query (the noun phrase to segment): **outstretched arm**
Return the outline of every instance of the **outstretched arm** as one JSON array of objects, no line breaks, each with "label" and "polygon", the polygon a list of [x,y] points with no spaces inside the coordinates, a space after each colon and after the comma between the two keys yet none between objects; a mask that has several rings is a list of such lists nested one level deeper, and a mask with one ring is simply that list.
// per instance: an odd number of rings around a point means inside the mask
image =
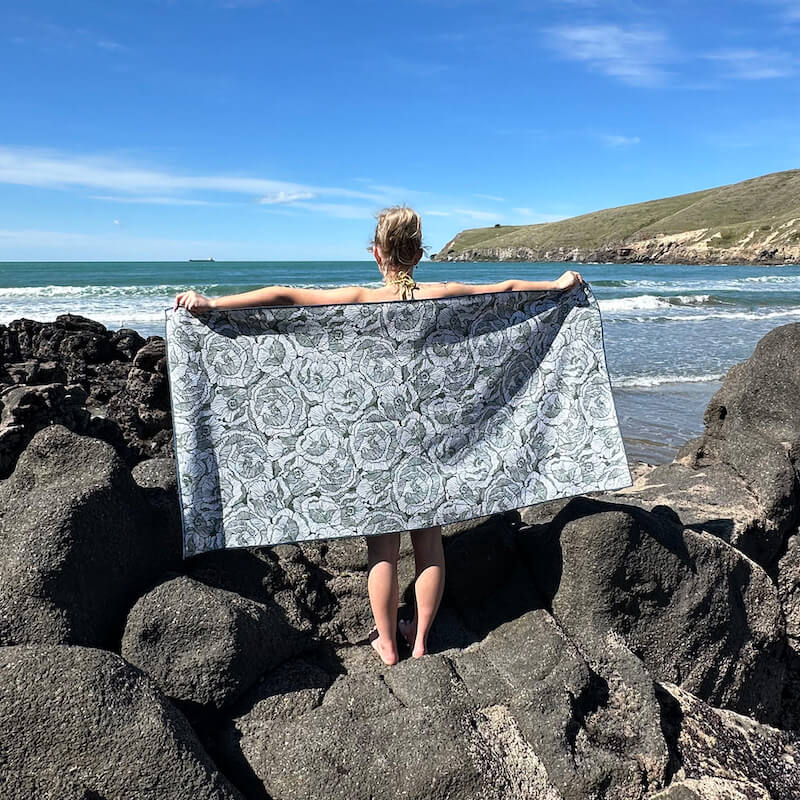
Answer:
[{"label": "outstretched arm", "polygon": [[208,298],[192,290],[178,294],[175,299],[174,311],[180,304],[195,313],[213,309],[222,310],[245,307],[284,305],[307,305],[352,303],[361,301],[363,294],[362,287],[350,286],[332,289],[309,289],[279,286],[268,286],[257,290],[214,298]]},{"label": "outstretched arm", "polygon": [[585,285],[585,281],[577,271],[568,270],[554,281],[529,281],[514,279],[510,279],[492,284],[468,284],[456,282],[447,282],[447,296],[512,291],[546,291],[567,290],[579,283]]}]

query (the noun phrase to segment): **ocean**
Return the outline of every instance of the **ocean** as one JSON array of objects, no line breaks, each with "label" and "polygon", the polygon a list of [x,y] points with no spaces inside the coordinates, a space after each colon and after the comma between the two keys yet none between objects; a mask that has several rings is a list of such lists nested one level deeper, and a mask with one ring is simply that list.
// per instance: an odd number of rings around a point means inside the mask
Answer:
[{"label": "ocean", "polygon": [[[511,277],[532,280],[552,280],[568,268],[576,268],[591,285],[601,309],[607,360],[619,419],[630,461],[669,462],[683,443],[701,432],[703,411],[727,369],[749,356],[758,340],[773,327],[800,320],[800,266],[716,266],[529,263],[436,263],[423,261],[414,273],[419,281],[459,280],[472,283],[488,283]],[[110,329],[133,328],[143,335],[164,335],[165,312],[178,292],[192,288],[210,297],[236,293],[274,284],[326,288],[351,284],[380,286],[379,274],[375,262],[126,262],[0,263],[0,324],[22,317],[46,322],[67,311],[103,322]]]}]

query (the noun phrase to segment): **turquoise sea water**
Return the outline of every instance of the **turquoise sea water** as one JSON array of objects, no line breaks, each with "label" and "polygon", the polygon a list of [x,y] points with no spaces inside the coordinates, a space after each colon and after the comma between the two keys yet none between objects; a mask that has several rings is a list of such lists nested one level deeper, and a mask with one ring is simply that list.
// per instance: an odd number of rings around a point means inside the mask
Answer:
[{"label": "turquoise sea water", "polygon": [[[800,266],[717,266],[514,263],[436,263],[424,261],[414,274],[419,281],[458,280],[477,284],[512,277],[535,280],[553,279],[567,268],[577,268],[592,287],[602,311],[606,353],[620,421],[629,457],[654,462],[670,461],[679,445],[702,430],[702,411],[727,368],[749,356],[759,338],[773,327],[800,320]],[[178,292],[191,288],[209,296],[241,292],[272,284],[325,287],[353,284],[380,286],[380,276],[374,262],[128,262],[0,263],[0,324],[21,317],[45,321],[70,311],[102,322],[110,329],[129,326],[144,335],[164,335],[165,312]]]}]

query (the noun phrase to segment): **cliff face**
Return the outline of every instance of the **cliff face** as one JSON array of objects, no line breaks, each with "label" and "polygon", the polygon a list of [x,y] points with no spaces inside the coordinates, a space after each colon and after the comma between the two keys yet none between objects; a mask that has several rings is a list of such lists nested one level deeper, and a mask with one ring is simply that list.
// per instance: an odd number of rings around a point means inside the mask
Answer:
[{"label": "cliff face", "polygon": [[616,244],[609,244],[598,248],[564,247],[551,248],[518,246],[457,248],[455,239],[430,259],[434,261],[477,261],[564,262],[699,264],[789,264],[800,263],[800,242],[791,244],[788,235],[768,242],[760,241],[743,241],[731,246],[720,246],[718,235],[705,238],[708,228],[674,235],[661,235],[651,238]]},{"label": "cliff face", "polygon": [[462,231],[431,258],[435,261],[517,261],[728,264],[742,263],[775,264],[800,263],[800,170],[764,176],[725,187],[600,211],[552,223],[522,226],[500,226]]}]

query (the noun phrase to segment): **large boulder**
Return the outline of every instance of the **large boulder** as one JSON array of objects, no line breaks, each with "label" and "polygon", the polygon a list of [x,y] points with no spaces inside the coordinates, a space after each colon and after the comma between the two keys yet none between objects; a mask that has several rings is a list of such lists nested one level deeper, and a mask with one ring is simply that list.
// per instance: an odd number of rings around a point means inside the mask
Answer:
[{"label": "large boulder", "polygon": [[146,672],[169,697],[191,705],[220,710],[232,703],[264,673],[299,653],[309,645],[309,639],[288,624],[275,603],[260,603],[233,592],[207,585],[187,576],[180,576],[164,582],[141,597],[129,613],[120,651],[126,659]]},{"label": "large boulder", "polygon": [[233,708],[233,722],[223,734],[222,757],[228,771],[248,794],[284,799],[313,797],[342,798],[456,798],[559,797],[569,800],[594,796],[645,798],[648,790],[661,788],[669,754],[661,732],[653,682],[640,662],[617,640],[609,640],[605,664],[590,664],[545,610],[536,610],[505,624],[465,650],[452,650],[383,668],[370,647],[340,647],[333,658],[289,662],[266,677]]},{"label": "large boulder", "polygon": [[574,637],[589,649],[610,630],[618,633],[658,679],[671,681],[713,705],[729,708],[774,724],[779,718],[784,677],[785,626],[775,585],[758,565],[715,536],[683,528],[672,512],[652,513],[633,507],[577,497],[568,503],[545,531],[523,538],[540,587],[550,601],[554,615]]},{"label": "large boulder", "polygon": [[162,572],[164,555],[152,530],[152,513],[138,486],[111,446],[96,439],[75,434],[59,424],[39,430],[23,453],[12,476],[0,486],[0,645],[28,643],[77,644],[117,649],[128,609]]},{"label": "large boulder", "polygon": [[99,797],[119,800],[244,800],[241,794],[221,775],[203,748],[183,715],[168,702],[147,676],[115,654],[92,648],[69,646],[23,645],[0,647],[0,749],[0,794],[7,800],[29,800],[34,797],[85,800]]},{"label": "large boulder", "polygon": [[764,533],[769,539],[762,563],[770,571],[782,553],[786,537],[796,527],[800,513],[800,489],[798,485],[798,467],[800,461],[800,364],[800,322],[774,328],[758,342],[750,358],[728,370],[719,390],[710,401],[704,415],[704,434],[686,444],[679,452],[677,459],[693,468],[703,468],[714,463],[726,464],[739,476],[764,513]]}]

